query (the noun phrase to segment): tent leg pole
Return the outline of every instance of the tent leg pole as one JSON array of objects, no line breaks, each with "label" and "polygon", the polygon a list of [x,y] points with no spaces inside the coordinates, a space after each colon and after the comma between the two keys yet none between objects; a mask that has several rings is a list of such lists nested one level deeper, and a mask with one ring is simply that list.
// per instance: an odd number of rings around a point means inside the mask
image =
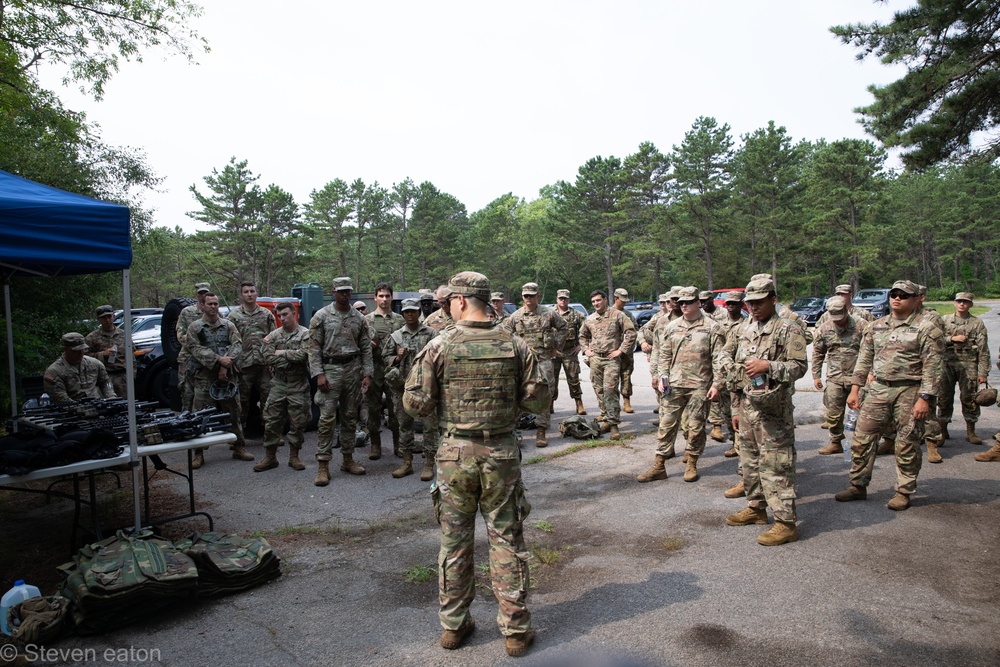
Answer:
[{"label": "tent leg pole", "polygon": [[135,357],[131,352],[133,348],[131,329],[130,269],[123,269],[122,274],[123,308],[123,327],[125,335],[125,349],[131,353],[125,355],[126,375],[126,397],[128,405],[128,435],[133,487],[134,507],[134,531],[137,532],[142,529],[140,498],[139,467],[139,458],[137,448],[137,419],[136,415],[134,377]]},{"label": "tent leg pole", "polygon": [[11,417],[19,414],[17,401],[13,336],[10,278],[8,275],[4,280],[5,323],[6,327],[8,360],[11,406]]}]

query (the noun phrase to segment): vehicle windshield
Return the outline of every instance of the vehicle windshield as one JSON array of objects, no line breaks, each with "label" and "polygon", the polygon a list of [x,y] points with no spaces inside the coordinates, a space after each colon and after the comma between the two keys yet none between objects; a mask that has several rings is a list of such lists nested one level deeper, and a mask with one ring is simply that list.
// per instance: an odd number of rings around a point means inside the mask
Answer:
[{"label": "vehicle windshield", "polygon": [[792,309],[801,309],[813,307],[818,307],[822,305],[822,299],[817,297],[802,297],[795,300],[792,305]]},{"label": "vehicle windshield", "polygon": [[876,290],[872,289],[868,290],[860,290],[852,299],[852,303],[872,303],[880,301],[885,297],[887,290],[881,289]]}]

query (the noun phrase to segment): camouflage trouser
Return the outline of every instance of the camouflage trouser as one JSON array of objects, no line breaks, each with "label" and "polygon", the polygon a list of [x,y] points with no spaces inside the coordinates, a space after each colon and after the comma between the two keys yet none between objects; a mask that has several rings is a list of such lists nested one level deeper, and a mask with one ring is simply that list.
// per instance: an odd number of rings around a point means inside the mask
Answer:
[{"label": "camouflage trouser", "polygon": [[721,389],[717,400],[710,403],[708,421],[709,424],[723,426],[731,433],[734,433],[732,426],[732,414],[731,395],[727,389]]},{"label": "camouflage trouser", "polygon": [[382,404],[383,395],[387,398],[388,426],[390,431],[395,434],[399,433],[400,427],[399,423],[400,413],[394,403],[392,390],[384,383],[384,376],[385,368],[377,364],[369,390],[365,396],[364,401],[366,408],[362,423],[369,434],[381,432]]},{"label": "camouflage trouser", "polygon": [[633,395],[632,375],[634,368],[634,356],[631,354],[624,354],[619,357],[620,363],[621,385],[621,396],[624,398],[629,398]]},{"label": "camouflage trouser", "polygon": [[[416,450],[415,444],[414,417],[405,411],[402,403],[403,391],[392,390],[392,404],[398,417],[399,447],[402,454],[414,454]],[[433,457],[437,450],[437,442],[439,435],[437,424],[437,414],[423,418],[424,426],[422,440],[422,448],[425,458]]]},{"label": "camouflage trouser", "polygon": [[683,430],[688,443],[687,452],[692,455],[699,456],[703,453],[706,442],[706,416],[708,404],[705,389],[671,388],[669,392],[659,403],[659,412],[658,445],[656,454],[669,457],[674,455],[676,437],[679,429]]},{"label": "camouflage trouser", "polygon": [[204,370],[199,370],[192,379],[193,388],[192,399],[192,410],[199,410],[210,407],[216,407],[220,410],[226,412],[230,415],[231,431],[237,436],[236,447],[246,447],[243,429],[239,419],[240,397],[238,393],[233,397],[225,401],[214,401],[211,397],[209,391],[211,386],[217,378],[217,374]]},{"label": "camouflage trouser", "polygon": [[271,381],[270,369],[264,365],[256,365],[241,369],[240,384],[240,417],[242,424],[246,425],[250,407],[251,389],[256,388],[259,396],[261,408],[266,405]]},{"label": "camouflage trouser", "polygon": [[575,399],[582,398],[582,390],[580,380],[580,365],[578,356],[575,354],[571,355],[567,353],[566,355],[561,354],[555,357],[552,362],[554,386],[553,384],[552,399],[553,403],[558,399],[558,384],[560,368],[564,369],[567,382],[571,397]]},{"label": "camouflage trouser", "polygon": [[919,384],[907,384],[890,386],[874,381],[868,385],[865,399],[862,404],[853,441],[851,445],[852,461],[850,472],[850,481],[853,486],[867,487],[871,480],[879,434],[888,425],[893,425],[896,433],[895,450],[897,473],[897,491],[908,496],[915,491],[917,478],[922,462],[921,442],[924,436],[925,422],[913,420],[912,412],[919,395]]},{"label": "camouflage trouser", "polygon": [[959,389],[961,406],[963,416],[966,422],[974,424],[980,417],[981,409],[974,399],[979,386],[977,362],[976,358],[966,359],[953,357],[948,359],[944,364],[944,372],[942,384],[942,392],[938,401],[938,418],[941,422],[950,423],[953,414],[955,387],[957,382]]},{"label": "camouflage trouser", "polygon": [[301,449],[304,441],[304,431],[311,417],[310,385],[307,379],[301,378],[288,382],[276,375],[272,380],[267,401],[262,414],[264,429],[263,443],[265,447],[281,445],[283,428],[287,418],[290,428],[285,438],[290,448]]},{"label": "camouflage trouser", "polygon": [[530,585],[528,561],[530,554],[524,542],[523,523],[531,510],[521,482],[520,452],[513,434],[505,434],[489,440],[445,436],[436,457],[437,485],[431,488],[436,517],[441,527],[441,542],[439,556],[439,617],[442,628],[456,630],[469,619],[469,608],[475,597],[474,552],[474,534],[477,508],[485,520],[489,547],[490,572],[493,592],[499,603],[497,620],[501,633],[506,636],[530,630],[530,614],[525,605]]},{"label": "camouflage trouser", "polygon": [[127,398],[127,374],[123,371],[119,371],[117,372],[109,372],[109,378],[116,396],[120,398]]},{"label": "camouflage trouser", "polygon": [[613,359],[594,355],[589,358],[590,377],[597,397],[600,410],[599,420],[611,424],[619,424],[621,407],[618,386],[620,374],[620,357]]},{"label": "camouflage trouser", "polygon": [[[553,362],[550,358],[542,355],[536,355],[538,366],[546,380],[549,387],[555,386]],[[536,414],[536,419],[535,423],[537,428],[549,428],[551,416],[547,405],[541,414]]]},{"label": "camouflage trouser", "polygon": [[183,359],[180,355],[178,358],[178,390],[181,401],[181,412],[191,411],[193,405],[194,385],[193,378],[188,374],[186,356]]},{"label": "camouflage trouser", "polygon": [[318,436],[317,460],[330,461],[332,454],[338,410],[340,414],[341,451],[345,455],[352,455],[355,447],[355,437],[359,407],[362,399],[361,388],[361,378],[362,366],[360,358],[355,358],[346,364],[340,365],[323,365],[323,371],[329,384],[329,392],[317,391],[313,399],[320,409],[317,432]]},{"label": "camouflage trouser", "polygon": [[768,413],[756,409],[744,395],[738,402],[740,461],[748,506],[760,509],[766,506],[771,509],[776,521],[791,523],[796,522],[795,489],[795,477],[796,451],[794,444],[794,421],[790,400],[786,401],[783,407]]},{"label": "camouflage trouser", "polygon": [[824,390],[823,401],[825,409],[825,419],[829,425],[830,443],[841,444],[844,439],[844,418],[846,406],[846,402],[851,390],[851,385],[845,385],[827,380]]}]

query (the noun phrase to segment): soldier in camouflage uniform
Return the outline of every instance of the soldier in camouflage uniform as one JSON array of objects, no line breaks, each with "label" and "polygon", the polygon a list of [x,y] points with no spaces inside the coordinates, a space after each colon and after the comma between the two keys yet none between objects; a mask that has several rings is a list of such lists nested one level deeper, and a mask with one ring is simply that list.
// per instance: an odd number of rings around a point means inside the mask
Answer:
[{"label": "soldier in camouflage uniform", "polygon": [[367,429],[371,439],[370,460],[379,460],[382,454],[381,429],[382,403],[384,394],[388,403],[388,425],[392,436],[395,454],[401,456],[398,413],[394,408],[391,390],[385,386],[384,379],[386,364],[382,355],[382,347],[386,339],[395,331],[403,327],[404,323],[402,315],[391,311],[393,291],[389,283],[379,283],[375,289],[376,311],[365,315],[372,336],[373,374],[372,383],[366,396],[367,410]]},{"label": "soldier in camouflage uniform", "polygon": [[197,302],[181,309],[175,327],[175,335],[180,347],[177,359],[178,367],[178,389],[181,399],[181,411],[190,411],[193,404],[193,374],[188,371],[187,362],[190,356],[187,346],[187,331],[191,324],[202,317],[205,295],[211,290],[208,282],[202,282],[195,285],[196,296]]},{"label": "soldier in camouflage uniform", "polygon": [[595,311],[585,319],[580,331],[580,342],[590,370],[590,376],[600,408],[599,421],[602,431],[611,433],[611,439],[619,439],[620,410],[618,386],[620,377],[620,357],[635,346],[636,330],[634,324],[622,311],[609,307],[607,297],[602,290],[594,290],[591,294],[591,302]]},{"label": "soldier in camouflage uniform", "polygon": [[[778,316],[794,323],[799,326],[807,344],[813,343],[813,335],[805,321],[787,305],[782,304],[778,312]],[[775,283],[772,274],[763,273],[753,275],[750,280],[752,281],[761,280],[770,280]],[[794,394],[794,385],[791,390]]]},{"label": "soldier in camouflage uniform", "polygon": [[[550,388],[555,387],[553,362],[562,346],[568,330],[567,322],[550,308],[539,306],[539,289],[536,283],[530,282],[523,285],[522,294],[524,306],[513,313],[503,324],[507,330],[525,341],[534,354]],[[548,446],[546,432],[550,422],[551,405],[536,416],[536,447]]]},{"label": "soldier in camouflage uniform", "polygon": [[115,395],[121,398],[127,398],[127,382],[125,356],[126,344],[124,330],[114,324],[114,308],[110,305],[103,305],[98,307],[96,313],[100,327],[89,333],[85,338],[87,345],[87,356],[94,358],[103,363],[114,388]]},{"label": "soldier in camouflage uniform", "polygon": [[307,365],[309,330],[297,323],[295,309],[291,303],[279,303],[275,310],[282,326],[264,337],[263,348],[264,358],[270,369],[271,385],[263,412],[265,458],[253,468],[256,473],[279,466],[276,455],[282,443],[282,431],[287,418],[290,427],[286,439],[290,449],[288,465],[298,471],[306,469],[299,456],[304,440],[304,431],[311,417],[309,373]]},{"label": "soldier in camouflage uniform", "polygon": [[579,331],[585,318],[579,311],[569,305],[570,293],[568,289],[559,289],[557,293],[557,305],[555,311],[567,324],[566,334],[561,347],[553,360],[553,383],[552,387],[553,405],[558,396],[558,385],[560,368],[564,369],[571,396],[575,400],[577,415],[583,415],[587,414],[582,402],[582,388],[580,382],[580,365],[578,355],[581,348],[579,340]]},{"label": "soldier in camouflage uniform", "polygon": [[277,328],[275,318],[271,311],[257,304],[258,292],[254,282],[246,281],[241,284],[241,306],[230,312],[227,319],[235,325],[239,331],[243,346],[238,365],[240,372],[240,395],[241,399],[240,420],[244,429],[246,428],[252,391],[256,389],[262,408],[266,404],[271,381],[269,368],[264,359],[263,341],[266,336]]},{"label": "soldier in camouflage uniform", "polygon": [[[829,424],[830,442],[817,452],[822,455],[830,455],[843,452],[844,428],[844,412],[862,340],[868,328],[867,320],[855,317],[848,312],[846,302],[842,297],[834,296],[827,300],[825,315],[829,315],[824,322],[816,327],[813,346],[812,371],[815,389],[824,391],[825,422]],[[826,386],[821,382],[824,359],[827,367]]]},{"label": "soldier in camouflage uniform", "polygon": [[339,411],[340,425],[340,446],[343,458],[342,471],[358,475],[364,474],[366,470],[353,460],[359,405],[370,386],[373,370],[371,339],[369,328],[363,316],[351,307],[352,282],[349,277],[337,277],[333,282],[335,302],[317,311],[310,321],[308,349],[308,362],[311,377],[317,378],[317,391],[314,400],[320,408],[317,457],[318,471],[315,486],[329,485],[329,464],[334,446],[334,430]]},{"label": "soldier in camouflage uniform", "polygon": [[955,313],[944,316],[945,334],[944,374],[937,418],[945,434],[953,413],[955,383],[959,385],[961,406],[967,429],[966,440],[973,444],[982,444],[982,440],[975,432],[975,425],[979,418],[981,409],[974,399],[980,385],[986,382],[990,367],[987,331],[981,319],[969,314],[975,296],[969,292],[958,292],[955,298]]},{"label": "soldier in camouflage uniform", "polygon": [[[891,314],[872,323],[863,340],[852,380],[853,387],[847,401],[849,406],[860,411],[852,445],[851,486],[835,495],[836,500],[843,502],[866,499],[875,459],[875,447],[880,430],[891,421],[896,429],[895,447],[897,474],[896,494],[888,503],[888,508],[899,512],[910,507],[910,496],[915,490],[922,457],[920,447],[926,421],[931,418],[935,397],[939,394],[942,371],[943,333],[916,312],[918,288],[913,282],[895,281],[890,292]],[[859,405],[859,390],[868,380],[869,376],[873,376],[863,403]]]},{"label": "soldier in camouflage uniform", "polygon": [[[936,419],[937,397],[935,397],[931,409],[931,418],[924,423],[924,437],[928,452],[927,459],[929,463],[941,463],[943,460],[938,450],[949,436],[944,425]],[[916,284],[918,290],[915,312],[919,318],[937,329],[941,336],[942,370],[944,365],[945,325],[943,317],[935,310],[924,307],[927,290],[925,285]],[[886,432],[887,436],[883,442],[890,440],[894,442],[896,438],[894,428],[890,427]],[[890,450],[880,446],[877,454],[892,454],[895,448],[894,446]]]},{"label": "soldier in camouflage uniform", "polygon": [[[405,322],[403,327],[392,332],[382,343],[381,356],[386,362],[385,381],[391,392],[400,431],[400,454],[403,459],[402,466],[391,473],[395,479],[413,474],[412,464],[415,447],[414,418],[404,410],[402,402],[405,383],[417,356],[427,343],[439,334],[433,329],[419,322],[420,313],[419,302],[413,299],[405,299],[402,304],[402,316]],[[434,474],[434,459],[437,449],[437,438],[425,427],[423,437],[423,453],[424,461],[420,481],[430,481]]]},{"label": "soldier in camouflage uniform", "polygon": [[431,488],[435,510],[442,532],[439,558],[440,642],[444,649],[458,649],[476,626],[468,610],[475,597],[474,536],[477,509],[486,521],[493,591],[499,603],[498,622],[509,656],[523,655],[535,638],[526,601],[530,586],[528,562],[530,554],[524,543],[523,524],[530,510],[521,480],[520,451],[513,433],[519,409],[536,414],[546,411],[551,399],[546,377],[527,344],[503,327],[494,327],[485,310],[490,297],[488,278],[476,272],[462,272],[452,277],[449,284],[456,324],[428,343],[417,357],[404,391],[404,408],[415,417],[438,413],[445,437],[437,454],[437,485]]},{"label": "soldier in camouflage uniform", "polygon": [[[856,306],[852,305],[853,290],[850,284],[840,284],[835,289],[835,296],[842,298],[845,302],[847,307],[847,311],[850,316],[864,320],[869,323],[874,321],[875,318],[870,311]],[[820,317],[815,326],[818,331],[819,326],[829,319],[828,312],[824,312]]]},{"label": "soldier in camouflage uniform", "polygon": [[715,292],[707,290],[699,292],[698,296],[701,306],[702,311],[706,316],[718,321],[727,316],[727,313],[724,308],[718,308],[715,303]]},{"label": "soldier in camouflage uniform", "polygon": [[[222,401],[216,401],[211,397],[210,388],[217,381],[239,384],[237,361],[242,353],[242,340],[235,324],[228,320],[219,317],[219,300],[215,294],[209,292],[205,294],[202,318],[191,323],[186,333],[187,347],[190,354],[187,364],[187,371],[193,386],[192,409],[196,411],[209,407],[216,407],[230,414],[232,432],[238,437],[233,447],[232,458],[251,462],[255,457],[245,450],[246,443],[239,415],[240,402],[238,392],[230,398]],[[192,466],[199,469],[204,463],[204,449],[195,449]]]},{"label": "soldier in camouflage uniform", "polygon": [[[637,341],[641,349],[647,356],[648,361],[652,352],[654,331],[661,319],[667,317],[670,313],[670,308],[669,295],[666,293],[659,295],[658,299],[660,307],[660,311],[652,315],[650,319],[637,331]],[[657,407],[653,409],[654,414],[658,414],[659,410],[659,404],[662,398],[658,382],[656,382],[655,369],[650,365],[651,376],[654,381],[654,389],[657,401]],[[657,419],[656,424],[660,423]]]},{"label": "soldier in camouflage uniform", "polygon": [[678,296],[683,315],[661,330],[657,368],[654,373],[654,385],[658,385],[663,396],[660,405],[660,424],[658,434],[658,445],[653,465],[637,478],[640,483],[667,478],[664,462],[673,456],[676,437],[679,427],[684,430],[688,443],[684,481],[693,482],[698,480],[697,459],[703,453],[706,439],[705,426],[709,401],[715,400],[724,381],[722,358],[725,343],[724,330],[715,320],[703,314],[700,308],[697,287],[686,287],[681,290]]},{"label": "soldier in camouflage uniform", "polygon": [[493,319],[498,324],[502,324],[508,317],[504,309],[505,299],[502,292],[493,292],[491,295],[491,304],[493,308]]},{"label": "soldier in camouflage uniform", "polygon": [[[633,393],[632,374],[634,370],[634,347],[626,352],[620,360],[621,370],[621,395],[623,403],[622,410],[629,414],[635,413],[629,401]],[[632,312],[625,309],[625,305],[630,301],[629,293],[623,288],[619,288],[614,291],[614,300],[613,307],[622,312],[629,318],[637,333],[639,328]]]},{"label": "soldier in camouflage uniform", "polygon": [[59,403],[75,401],[85,398],[113,398],[115,394],[104,364],[91,357],[85,355],[87,344],[83,335],[72,331],[62,336],[63,354],[46,369],[43,378],[43,388],[52,403]]},{"label": "soldier in camouflage uniform", "polygon": [[795,469],[796,455],[794,434],[793,391],[794,382],[804,375],[807,368],[805,339],[799,326],[777,315],[775,285],[770,279],[756,279],[747,284],[744,298],[754,321],[741,325],[725,345],[727,382],[732,395],[735,425],[739,430],[739,452],[748,507],[744,510],[726,517],[726,524],[734,526],[767,525],[767,506],[771,508],[775,521],[769,530],[758,536],[758,543],[765,546],[779,545],[797,540],[795,497]]},{"label": "soldier in camouflage uniform", "polygon": [[453,324],[454,320],[451,315],[450,310],[450,297],[451,293],[447,285],[440,285],[436,292],[436,298],[440,308],[424,318],[423,323],[439,332],[443,331],[446,327]]},{"label": "soldier in camouflage uniform", "polygon": [[[728,431],[728,435],[733,441],[733,447],[726,451],[724,455],[729,458],[738,456],[736,441],[736,433],[732,425],[732,406],[730,393],[723,383],[717,401],[711,402],[708,421],[712,426],[709,437],[718,442],[725,442],[726,436],[721,428],[724,423]],[[724,294],[725,307],[717,310],[722,314],[716,319],[723,328],[727,340],[734,329],[746,320],[742,310],[743,302],[743,291],[731,291]]]}]

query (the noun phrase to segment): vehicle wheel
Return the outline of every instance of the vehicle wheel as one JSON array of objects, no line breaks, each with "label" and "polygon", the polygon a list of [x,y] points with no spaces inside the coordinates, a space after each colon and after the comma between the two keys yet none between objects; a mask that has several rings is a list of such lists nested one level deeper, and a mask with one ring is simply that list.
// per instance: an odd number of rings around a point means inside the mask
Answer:
[{"label": "vehicle wheel", "polygon": [[148,399],[157,401],[161,407],[167,408],[171,408],[170,393],[170,367],[166,364],[162,364],[154,373],[149,380],[147,386],[147,395]]},{"label": "vehicle wheel", "polygon": [[166,304],[161,321],[161,342],[164,354],[170,366],[176,365],[177,359],[181,346],[176,334],[176,324],[182,309],[197,302],[192,298],[183,297],[173,299]]}]

